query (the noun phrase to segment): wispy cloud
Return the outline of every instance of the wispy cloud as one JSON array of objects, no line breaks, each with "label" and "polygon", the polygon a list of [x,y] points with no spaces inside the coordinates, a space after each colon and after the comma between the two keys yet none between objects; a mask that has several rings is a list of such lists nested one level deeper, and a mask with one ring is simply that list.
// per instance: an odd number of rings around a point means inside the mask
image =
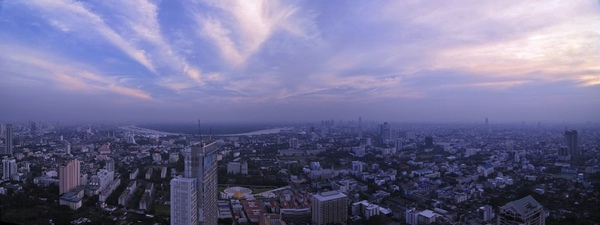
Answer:
[{"label": "wispy cloud", "polygon": [[145,51],[134,47],[131,43],[126,40],[112,28],[106,24],[103,18],[86,8],[84,3],[67,0],[33,0],[31,1],[23,1],[22,3],[33,8],[40,11],[45,19],[54,27],[65,32],[72,32],[90,38],[94,38],[98,35],[122,51],[130,57],[151,71],[155,73],[156,71],[154,66],[147,56]]},{"label": "wispy cloud", "polygon": [[176,51],[172,45],[164,36],[159,22],[157,5],[150,1],[146,0],[123,1],[111,0],[102,2],[109,7],[112,12],[116,14],[117,19],[120,23],[123,35],[130,39],[148,43],[154,47],[149,50],[153,52],[152,57],[156,63],[164,65],[168,68],[176,73],[182,73],[194,81],[199,84],[203,84],[202,73],[200,69],[190,63],[181,55]]},{"label": "wispy cloud", "polygon": [[[0,55],[0,65],[4,65],[0,71],[7,76],[18,76],[29,77],[33,79],[46,80],[57,84],[57,88],[65,90],[72,90],[78,93],[104,93],[108,92],[139,99],[149,100],[153,99],[150,94],[142,90],[122,85],[119,81],[119,77],[112,77],[93,72],[95,69],[91,66],[78,63],[70,63],[73,59],[66,59],[61,56],[47,53],[21,46],[1,44],[0,49],[5,53]],[[28,69],[26,70],[18,69],[20,67]]]},{"label": "wispy cloud", "polygon": [[200,27],[199,32],[200,36],[212,41],[219,50],[223,58],[233,65],[240,66],[244,64],[249,57],[256,53],[267,40],[278,31],[282,31],[297,36],[305,38],[315,38],[315,32],[307,30],[312,28],[312,24],[310,20],[298,14],[299,7],[291,4],[285,4],[277,1],[258,0],[260,1],[236,1],[232,2],[212,1],[205,1],[204,3],[215,8],[217,12],[212,13],[200,12],[193,12],[194,18]]}]

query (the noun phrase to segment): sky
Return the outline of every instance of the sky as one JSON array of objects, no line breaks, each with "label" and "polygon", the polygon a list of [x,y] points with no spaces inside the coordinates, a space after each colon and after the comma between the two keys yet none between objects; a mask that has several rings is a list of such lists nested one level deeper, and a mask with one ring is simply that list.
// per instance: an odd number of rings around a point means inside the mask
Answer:
[{"label": "sky", "polygon": [[484,122],[486,116],[491,122],[600,122],[600,0],[528,0],[368,1],[298,1],[263,0],[243,1],[195,0],[168,1],[138,0],[92,0],[88,1],[50,0],[0,1],[0,121],[88,121],[193,122],[199,119],[206,121],[294,121],[334,119],[389,121],[408,122]]}]

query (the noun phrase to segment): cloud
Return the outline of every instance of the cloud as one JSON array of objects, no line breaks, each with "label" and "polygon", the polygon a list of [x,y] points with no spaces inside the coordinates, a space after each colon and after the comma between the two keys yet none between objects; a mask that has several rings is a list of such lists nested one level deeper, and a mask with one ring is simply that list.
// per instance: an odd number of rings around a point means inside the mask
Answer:
[{"label": "cloud", "polygon": [[42,12],[43,16],[51,25],[64,32],[73,32],[83,36],[92,38],[96,35],[100,36],[113,45],[121,50],[130,57],[151,71],[155,73],[155,69],[152,63],[148,58],[145,51],[134,47],[131,43],[126,40],[114,30],[106,24],[102,17],[87,9],[83,3],[67,0],[33,0],[31,1],[23,1],[21,3],[36,9]]},{"label": "cloud", "polygon": [[211,13],[201,12],[203,13],[194,12],[194,18],[200,27],[199,32],[200,36],[206,38],[214,43],[219,50],[223,58],[232,65],[237,66],[244,65],[247,59],[259,51],[263,44],[278,31],[282,31],[289,34],[304,38],[314,38],[318,36],[314,31],[312,21],[304,15],[299,14],[299,7],[292,4],[285,4],[279,1],[269,1],[265,0],[253,1],[236,1],[232,2],[210,1],[203,2],[215,9]]},{"label": "cloud", "polygon": [[[60,56],[22,46],[16,46],[13,42],[10,46],[6,44],[0,44],[0,49],[5,53],[0,55],[0,64],[3,68],[0,71],[8,76],[19,76],[28,77],[35,80],[45,80],[56,83],[59,89],[70,90],[79,93],[88,93],[93,94],[110,92],[124,96],[147,100],[152,100],[151,94],[138,89],[125,86],[120,83],[121,77],[112,77],[93,72],[94,68],[91,66],[79,63],[71,63],[72,59],[64,58]],[[19,68],[27,68],[25,71]],[[17,84],[20,85],[28,85],[26,84]]]},{"label": "cloud", "polygon": [[460,3],[469,4],[473,3],[473,7],[448,2],[442,4],[449,7],[438,7],[415,18],[411,21],[417,24],[431,27],[440,35],[454,42],[454,45],[441,47],[438,52],[434,52],[431,63],[432,68],[464,70],[470,73],[488,76],[505,76],[520,77],[532,74],[539,74],[540,81],[579,80],[578,74],[583,71],[598,70],[600,58],[600,17],[597,6],[589,1],[493,1],[489,2],[467,1]]},{"label": "cloud", "polygon": [[175,51],[173,46],[165,37],[162,32],[158,16],[158,9],[157,5],[147,0],[139,0],[127,1],[111,0],[102,2],[117,16],[116,20],[120,21],[122,31],[123,35],[128,37],[133,40],[144,41],[155,47],[152,51],[152,56],[158,64],[163,64],[177,73],[182,73],[194,81],[199,84],[203,84],[202,73],[200,69],[195,66],[190,64],[186,59]]}]

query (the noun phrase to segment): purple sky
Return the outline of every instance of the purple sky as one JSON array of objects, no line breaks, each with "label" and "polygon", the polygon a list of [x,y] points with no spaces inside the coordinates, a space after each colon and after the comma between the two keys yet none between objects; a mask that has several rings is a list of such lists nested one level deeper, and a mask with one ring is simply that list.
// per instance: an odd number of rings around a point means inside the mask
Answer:
[{"label": "purple sky", "polygon": [[533,122],[600,122],[600,1],[582,0],[512,0],[492,1],[470,0],[436,1],[286,1],[268,0],[246,1],[201,1],[92,0],[83,2],[63,0],[28,0],[24,1],[0,1],[0,122],[32,120],[41,121],[155,121],[192,122],[199,118],[208,121],[240,121],[356,119],[408,122],[483,122],[485,117],[498,122],[528,121]]}]

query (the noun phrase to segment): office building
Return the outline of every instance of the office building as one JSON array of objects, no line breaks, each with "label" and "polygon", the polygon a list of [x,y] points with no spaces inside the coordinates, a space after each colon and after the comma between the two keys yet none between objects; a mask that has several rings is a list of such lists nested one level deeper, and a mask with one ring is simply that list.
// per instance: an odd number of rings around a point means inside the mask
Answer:
[{"label": "office building", "polygon": [[293,148],[296,149],[300,147],[299,142],[299,140],[295,138],[291,138],[289,141],[289,148]]},{"label": "office building", "polygon": [[542,206],[531,196],[528,196],[521,199],[508,203],[500,208],[498,216],[498,225],[545,225],[544,211]]},{"label": "office building", "polygon": [[399,136],[396,140],[395,145],[396,151],[398,152],[402,150],[403,148],[403,139],[400,137]]},{"label": "office building", "polygon": [[[180,177],[174,178],[171,182],[171,224],[191,224],[208,225],[217,224],[218,217],[217,198],[217,158],[218,144],[216,142],[206,145],[202,143],[186,148],[184,153],[185,159],[184,163],[185,167],[184,172],[184,177]],[[196,196],[193,201],[188,198],[180,197],[179,196]],[[188,223],[187,221],[193,221]],[[181,212],[177,211],[184,210]]]},{"label": "office building", "polygon": [[115,163],[113,159],[111,158],[106,161],[106,170],[109,172],[114,172],[115,170]]},{"label": "office building", "polygon": [[67,162],[59,167],[59,194],[61,195],[68,192],[72,189],[80,185],[80,162],[76,159],[72,159]]},{"label": "office building", "polygon": [[492,206],[488,205],[483,205],[485,206],[481,206],[478,210],[479,218],[483,220],[484,221],[489,221],[493,219],[494,215],[493,211]]},{"label": "office building", "polygon": [[2,179],[4,180],[12,179],[17,172],[17,167],[16,160],[14,159],[6,158],[2,160],[3,170]]},{"label": "office building", "polygon": [[5,139],[4,154],[6,154],[12,156],[13,152],[13,129],[12,124],[6,124],[5,129]]},{"label": "office building", "polygon": [[566,130],[564,134],[565,140],[565,144],[569,149],[570,155],[572,156],[576,156],[580,155],[580,152],[578,146],[578,134],[577,130]]},{"label": "office building", "polygon": [[335,191],[330,191],[313,195],[311,208],[312,214],[312,224],[317,225],[342,223],[346,223],[348,218],[348,199],[346,195],[342,193]]}]

